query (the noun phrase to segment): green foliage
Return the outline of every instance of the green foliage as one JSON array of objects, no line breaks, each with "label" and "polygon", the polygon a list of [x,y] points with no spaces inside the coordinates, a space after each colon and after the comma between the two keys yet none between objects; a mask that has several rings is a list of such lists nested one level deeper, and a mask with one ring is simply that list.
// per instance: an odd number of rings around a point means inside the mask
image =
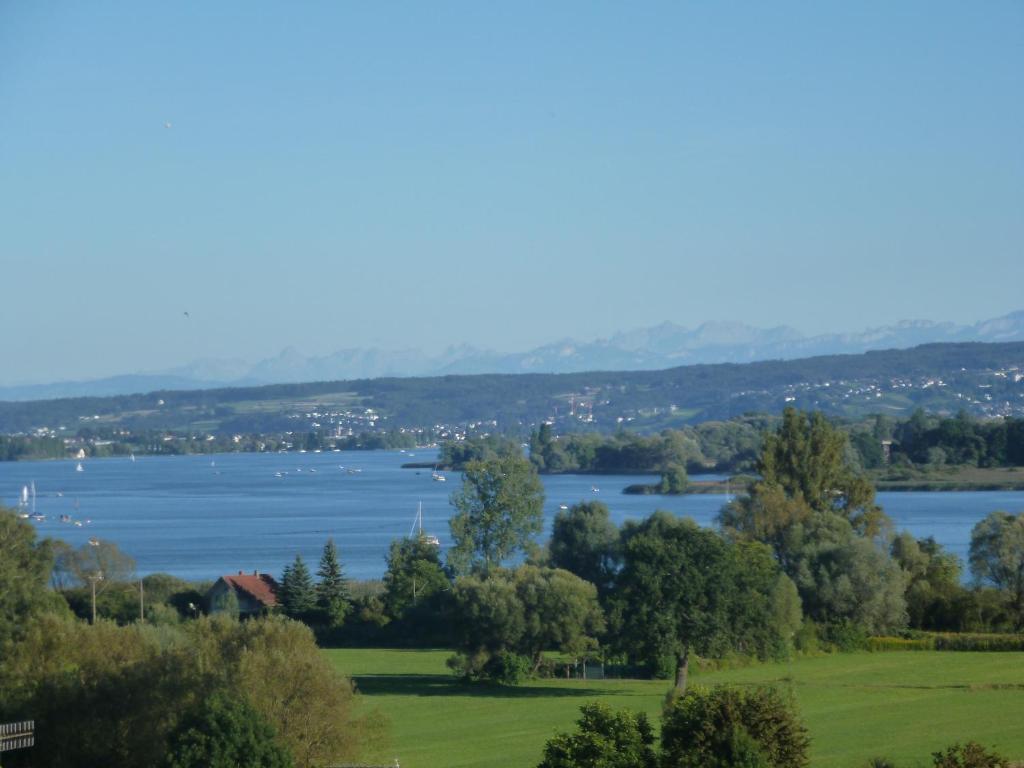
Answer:
[{"label": "green foliage", "polygon": [[619,529],[611,522],[608,507],[599,501],[575,503],[569,510],[556,512],[549,544],[549,562],[554,567],[564,569],[597,586],[600,593],[605,594],[610,587],[618,566],[619,552]]},{"label": "green foliage", "polygon": [[759,545],[740,546],[731,544],[716,533],[661,511],[644,521],[627,524],[622,532],[623,567],[618,574],[612,599],[613,640],[620,651],[655,670],[666,657],[675,659],[677,671],[676,688],[685,689],[690,651],[713,658],[735,650],[762,657],[777,655],[788,643],[794,628],[776,626],[772,595],[780,573],[767,550]]},{"label": "green foliage", "polygon": [[0,662],[0,717],[17,719],[30,711],[45,739],[39,739],[33,751],[34,764],[63,768],[89,768],[100,765],[115,768],[149,768],[163,764],[171,735],[207,698],[220,694],[248,705],[276,734],[277,742],[291,753],[299,768],[353,758],[378,732],[374,723],[356,716],[352,684],[333,671],[318,650],[309,630],[299,623],[276,617],[240,622],[207,617],[173,626],[153,627],[141,623],[123,627],[102,620],[93,627],[79,621],[42,614],[29,621],[23,637]]},{"label": "green foliage", "polygon": [[960,582],[960,563],[957,557],[947,552],[932,538],[917,540],[906,531],[893,539],[890,549],[893,558],[905,573],[907,581],[905,594],[910,628],[935,630],[959,628],[956,606],[962,602],[964,589]]},{"label": "green foliage", "polygon": [[482,437],[472,437],[457,441],[453,440],[447,441],[442,444],[438,463],[443,467],[455,470],[464,470],[471,461],[488,462],[510,457],[522,457],[522,450],[518,442],[510,438],[499,435],[489,435]]},{"label": "green foliage", "polygon": [[719,522],[732,537],[757,540],[770,545],[781,567],[797,586],[806,614],[821,625],[858,623],[867,632],[879,633],[901,628],[906,623],[905,574],[877,544],[890,523],[875,501],[872,485],[850,467],[845,457],[846,437],[819,414],[807,415],[788,407],[778,432],[767,434],[758,467],[762,478],[751,486],[749,494],[721,510]]},{"label": "green foliage", "polygon": [[34,526],[19,519],[13,512],[0,507],[0,606],[0,657],[2,659],[5,645],[17,639],[23,631],[27,620],[32,616],[42,612],[68,610],[63,600],[50,591],[47,584],[53,560],[52,550],[49,541],[37,542]]},{"label": "green foliage", "polygon": [[135,561],[131,556],[121,552],[116,543],[101,539],[98,544],[83,543],[77,550],[66,547],[60,547],[54,563],[54,579],[58,586],[74,585],[85,586],[90,584],[90,577],[99,574],[103,578],[96,583],[97,595],[135,580]]},{"label": "green foliage", "polygon": [[972,573],[979,582],[991,584],[1006,593],[1014,618],[1015,629],[1024,629],[1024,513],[1016,515],[996,510],[978,523],[972,529],[970,549],[970,565]]},{"label": "green foliage", "polygon": [[488,666],[490,659],[506,651],[528,658],[534,672],[540,666],[544,650],[557,650],[579,657],[596,647],[596,635],[605,628],[595,586],[564,570],[524,565],[512,571],[497,569],[485,575],[464,577],[456,581],[454,589],[455,615],[457,644],[465,659],[457,663],[467,677],[488,677],[494,668]]},{"label": "green foliage", "polygon": [[391,617],[399,618],[410,608],[419,605],[450,588],[451,584],[440,559],[440,548],[425,536],[419,535],[409,538],[391,541],[387,560],[387,570],[384,577],[384,602]]},{"label": "green foliage", "polygon": [[666,768],[704,768],[708,766],[762,766],[774,768],[800,768],[809,764],[807,731],[796,714],[795,705],[784,700],[774,688],[740,689],[719,686],[711,690],[695,687],[669,705],[665,713],[661,732],[662,750],[662,765]]},{"label": "green foliage", "polygon": [[466,465],[462,487],[451,495],[451,502],[456,511],[449,522],[454,545],[449,551],[449,561],[456,573],[467,573],[475,569],[487,570],[500,565],[518,552],[530,552],[535,546],[533,539],[542,530],[544,490],[533,466],[523,456],[506,456],[490,462],[471,461]]},{"label": "green foliage", "polygon": [[179,723],[168,739],[167,768],[290,768],[293,764],[287,750],[277,743],[273,729],[243,701],[218,694],[205,700]]},{"label": "green foliage", "polygon": [[596,702],[580,707],[582,715],[578,720],[576,733],[560,733],[546,743],[544,750],[544,758],[537,768],[657,768],[657,757],[653,746],[655,737],[645,714],[613,710],[606,704]]},{"label": "green foliage", "polygon": [[988,751],[981,745],[972,741],[962,745],[958,744],[952,746],[943,751],[933,753],[933,767],[938,768],[1005,768],[1008,764],[1006,759],[993,751]]},{"label": "green foliage", "polygon": [[309,619],[316,607],[317,595],[311,575],[300,555],[296,555],[294,562],[285,567],[282,576],[278,598],[279,603],[284,614],[290,617],[300,619]]},{"label": "green foliage", "polygon": [[685,466],[674,464],[669,466],[662,471],[659,486],[660,493],[668,495],[679,495],[685,493],[688,483],[688,478]]},{"label": "green foliage", "polygon": [[351,594],[339,560],[338,552],[333,540],[329,538],[325,544],[317,573],[319,580],[315,588],[316,606],[323,621],[329,626],[340,626],[350,609]]}]

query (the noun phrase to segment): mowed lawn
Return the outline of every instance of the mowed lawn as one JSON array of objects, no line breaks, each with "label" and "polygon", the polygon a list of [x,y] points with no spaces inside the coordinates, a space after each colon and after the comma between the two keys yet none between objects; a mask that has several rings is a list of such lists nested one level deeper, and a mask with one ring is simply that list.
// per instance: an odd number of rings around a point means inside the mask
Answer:
[{"label": "mowed lawn", "polygon": [[[889,756],[902,768],[931,766],[929,754],[956,741],[972,739],[997,748],[1009,758],[1024,760],[1024,653],[891,652],[843,654],[692,675],[693,684],[771,684],[793,691],[812,738],[812,766],[824,768],[861,768],[873,756]],[[527,768],[538,764],[545,741],[556,731],[571,729],[580,705],[598,699],[612,706],[647,712],[656,724],[668,681],[608,680],[544,680],[513,687],[462,684],[444,667],[449,651],[342,649],[324,651],[338,670],[355,678],[365,706],[382,711],[390,721],[390,750],[380,758],[399,758],[402,768],[441,768],[461,766]]]}]

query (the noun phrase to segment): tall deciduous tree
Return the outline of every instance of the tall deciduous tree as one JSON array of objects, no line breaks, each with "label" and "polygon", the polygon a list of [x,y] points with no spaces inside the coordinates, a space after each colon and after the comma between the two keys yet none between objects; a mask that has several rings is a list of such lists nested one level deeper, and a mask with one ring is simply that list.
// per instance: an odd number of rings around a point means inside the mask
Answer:
[{"label": "tall deciduous tree", "polygon": [[846,459],[846,437],[820,414],[809,415],[788,407],[778,431],[766,435],[758,466],[760,477],[748,494],[722,509],[718,521],[731,536],[761,541],[770,545],[784,572],[796,583],[807,615],[820,623],[853,622],[870,631],[889,631],[905,625],[904,575],[878,541],[889,526],[888,519],[874,501],[874,490],[869,481],[851,467]]},{"label": "tall deciduous tree", "polygon": [[554,519],[549,548],[549,558],[551,566],[564,569],[596,585],[602,594],[609,589],[618,565],[619,532],[617,527],[611,522],[607,506],[600,502],[593,501],[575,504],[568,510],[558,512]]},{"label": "tall deciduous tree", "polygon": [[351,593],[340,563],[338,552],[333,540],[329,538],[325,544],[317,573],[319,580],[315,589],[317,607],[328,624],[334,626],[342,625],[351,605]]},{"label": "tall deciduous tree", "polygon": [[977,523],[972,531],[969,557],[971,570],[976,579],[984,583],[989,583],[1007,593],[1015,619],[1016,629],[1024,628],[1024,513],[1015,515],[1002,511],[996,511]]},{"label": "tall deciduous tree", "polygon": [[541,532],[543,525],[542,511],[544,492],[535,468],[523,456],[506,456],[490,461],[471,461],[466,466],[461,489],[452,494],[451,501],[457,512],[449,522],[454,545],[449,552],[449,562],[458,573],[467,573],[475,569],[486,571],[501,564],[518,552],[527,552],[533,549],[535,536]]},{"label": "tall deciduous tree", "polygon": [[62,604],[63,600],[49,590],[47,583],[54,558],[47,542],[36,542],[34,526],[18,519],[13,512],[0,508],[0,594],[0,658],[2,658],[4,644],[23,630],[27,618],[35,613],[52,609]]},{"label": "tall deciduous tree", "polygon": [[[621,649],[634,658],[657,668],[670,658],[675,666],[676,688],[680,692],[686,689],[690,653],[713,657],[754,639],[750,628],[771,626],[773,613],[771,594],[779,571],[774,567],[753,569],[747,568],[736,547],[711,530],[699,528],[692,520],[681,520],[665,512],[657,512],[644,522],[627,524],[622,533],[623,566],[616,579],[612,617]],[[751,647],[745,650],[767,656],[777,643],[773,641],[761,648]]]}]

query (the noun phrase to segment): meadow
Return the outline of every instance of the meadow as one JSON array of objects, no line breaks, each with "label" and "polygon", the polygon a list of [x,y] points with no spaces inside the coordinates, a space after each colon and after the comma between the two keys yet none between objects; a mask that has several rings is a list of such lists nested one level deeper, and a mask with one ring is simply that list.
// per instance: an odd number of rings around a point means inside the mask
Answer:
[{"label": "meadow", "polygon": [[[954,742],[974,739],[1016,760],[1024,759],[1024,653],[919,652],[837,654],[721,671],[696,671],[692,684],[770,684],[792,692],[812,737],[812,765],[816,768],[862,768],[871,757],[887,756],[901,768],[931,766],[930,753]],[[571,729],[581,704],[598,699],[612,706],[646,712],[656,724],[668,681],[628,680],[534,680],[515,688],[461,683],[444,666],[451,652],[440,650],[325,649],[336,669],[353,677],[363,696],[363,706],[381,711],[390,720],[390,746],[380,759],[399,759],[402,768],[454,768],[458,766],[528,768],[539,763],[544,743],[555,731]]]}]

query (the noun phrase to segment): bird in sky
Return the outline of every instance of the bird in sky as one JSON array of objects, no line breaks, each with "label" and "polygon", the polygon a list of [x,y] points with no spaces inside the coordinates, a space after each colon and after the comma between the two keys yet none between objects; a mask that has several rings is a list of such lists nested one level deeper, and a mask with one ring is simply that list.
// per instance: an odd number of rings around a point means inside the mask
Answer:
[{"label": "bird in sky", "polygon": [[165,122],[164,125],[165,129],[169,129],[172,127],[172,123],[168,121],[169,122]]},{"label": "bird in sky", "polygon": [[189,318],[190,318],[190,314],[188,311],[184,311],[183,313],[184,317]]}]

